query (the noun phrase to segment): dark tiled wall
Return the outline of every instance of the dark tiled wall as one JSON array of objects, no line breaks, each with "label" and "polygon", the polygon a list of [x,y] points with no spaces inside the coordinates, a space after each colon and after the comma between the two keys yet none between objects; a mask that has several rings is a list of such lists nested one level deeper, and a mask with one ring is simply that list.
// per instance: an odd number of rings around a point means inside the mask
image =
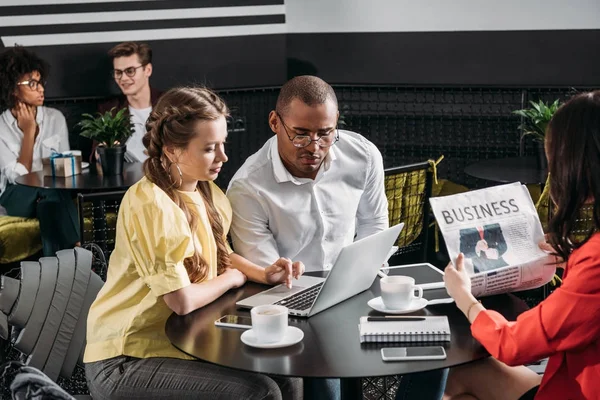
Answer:
[{"label": "dark tiled wall", "polygon": [[[361,133],[375,143],[383,154],[385,166],[390,167],[446,156],[439,168],[439,176],[472,187],[481,187],[487,183],[470,177],[463,172],[465,166],[479,160],[515,156],[521,154],[535,154],[537,146],[528,140],[521,143],[518,127],[520,119],[511,112],[520,108],[530,100],[542,99],[552,101],[557,98],[564,100],[581,88],[504,88],[482,87],[413,87],[391,86],[334,86],[338,97],[341,117],[340,127]],[[225,187],[235,172],[249,155],[257,151],[272,134],[268,126],[267,117],[275,104],[279,88],[259,88],[260,89],[224,90],[220,91],[232,111],[227,149],[229,161],[218,179],[219,186]],[[99,99],[93,98],[48,101],[48,105],[60,109],[66,115],[71,131],[71,146],[86,151],[89,147],[89,142],[79,136],[75,125],[83,112],[93,112]]]}]

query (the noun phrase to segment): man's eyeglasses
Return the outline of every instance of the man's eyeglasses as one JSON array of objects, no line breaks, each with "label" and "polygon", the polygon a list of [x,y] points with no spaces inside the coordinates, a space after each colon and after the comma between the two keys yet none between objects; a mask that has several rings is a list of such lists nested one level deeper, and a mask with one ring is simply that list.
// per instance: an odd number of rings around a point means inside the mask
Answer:
[{"label": "man's eyeglasses", "polygon": [[22,82],[17,82],[17,85],[26,85],[32,90],[37,90],[39,86],[45,87],[46,85],[46,81],[40,81],[32,79],[28,79],[30,80],[20,81]]},{"label": "man's eyeglasses", "polygon": [[117,80],[121,79],[123,75],[123,73],[129,77],[133,77],[136,73],[138,68],[140,68],[145,67],[146,63],[136,67],[129,67],[123,70],[115,69],[111,71],[112,76]]},{"label": "man's eyeglasses", "polygon": [[289,139],[295,147],[299,148],[303,148],[309,146],[313,142],[317,142],[320,148],[324,148],[329,147],[335,144],[339,139],[339,135],[337,129],[337,127],[330,130],[327,134],[319,136],[317,139],[311,139],[310,135],[302,134],[297,134],[295,131],[295,136],[291,138],[287,127],[281,116],[277,112],[277,115],[280,120]]}]

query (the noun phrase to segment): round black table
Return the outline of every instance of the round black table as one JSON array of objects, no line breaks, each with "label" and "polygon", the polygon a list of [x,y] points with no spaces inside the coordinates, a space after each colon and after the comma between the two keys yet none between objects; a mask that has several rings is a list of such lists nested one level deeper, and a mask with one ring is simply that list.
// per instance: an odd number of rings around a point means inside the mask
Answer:
[{"label": "round black table", "polygon": [[474,177],[491,181],[505,183],[516,182],[520,182],[524,184],[544,184],[546,179],[546,172],[542,169],[536,156],[526,156],[522,157],[514,157],[498,159],[485,160],[469,165],[464,169],[465,173]]},{"label": "round black table", "polygon": [[[289,324],[303,330],[304,338],[300,343],[286,348],[276,349],[257,349],[245,345],[240,341],[241,329],[216,327],[213,322],[225,314],[249,315],[249,311],[237,309],[235,305],[236,301],[265,289],[264,285],[249,282],[241,288],[227,293],[214,302],[185,316],[171,315],[166,324],[166,333],[172,344],[184,352],[196,358],[223,366],[242,370],[282,376],[322,378],[342,378],[342,398],[361,398],[361,378],[366,377],[407,374],[455,366],[486,357],[488,353],[471,335],[469,322],[453,303],[428,307],[412,315],[447,315],[451,326],[451,342],[440,342],[445,348],[448,359],[437,361],[383,362],[379,351],[383,347],[396,347],[410,345],[397,343],[359,343],[358,322],[360,316],[380,314],[368,307],[367,301],[380,295],[378,277],[370,289],[310,318],[289,318]],[[523,301],[511,295],[489,297],[483,304],[497,310],[509,318],[514,318],[527,308]]]},{"label": "round black table", "polygon": [[34,172],[21,176],[16,179],[16,183],[22,185],[41,188],[71,190],[78,192],[89,192],[126,190],[132,185],[137,182],[144,176],[143,172],[142,163],[124,163],[123,175],[111,176],[104,176],[91,172],[89,168],[83,170],[81,174],[75,175],[68,177],[60,177],[44,176],[43,171]]}]

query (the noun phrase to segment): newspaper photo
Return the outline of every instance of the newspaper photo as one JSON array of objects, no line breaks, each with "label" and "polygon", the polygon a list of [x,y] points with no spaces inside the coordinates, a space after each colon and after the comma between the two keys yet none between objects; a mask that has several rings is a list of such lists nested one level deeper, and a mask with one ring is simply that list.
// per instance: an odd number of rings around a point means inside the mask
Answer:
[{"label": "newspaper photo", "polygon": [[454,195],[429,199],[437,222],[446,244],[450,258],[453,263],[460,252],[465,255],[465,266],[471,277],[473,296],[481,296],[532,289],[542,286],[551,280],[556,270],[554,258],[540,249],[538,243],[544,240],[544,235],[537,212],[526,186],[517,182]]}]

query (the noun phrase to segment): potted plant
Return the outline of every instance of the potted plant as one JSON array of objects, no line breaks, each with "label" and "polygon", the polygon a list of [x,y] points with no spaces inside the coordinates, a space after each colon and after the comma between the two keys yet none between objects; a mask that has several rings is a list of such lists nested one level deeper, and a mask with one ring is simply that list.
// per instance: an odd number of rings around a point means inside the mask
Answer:
[{"label": "potted plant", "polygon": [[78,124],[81,129],[81,136],[95,140],[98,144],[96,151],[100,160],[103,175],[120,175],[123,170],[124,157],[126,150],[125,143],[134,131],[129,114],[125,108],[116,113],[114,108],[103,114],[98,112],[96,117],[90,114],[82,114],[83,119]]},{"label": "potted plant", "polygon": [[532,136],[533,140],[538,143],[538,151],[539,163],[543,170],[547,170],[547,161],[543,145],[548,124],[556,111],[561,105],[558,99],[551,104],[548,104],[540,99],[538,102],[530,101],[531,108],[529,108],[513,111],[513,113],[522,117],[522,121],[518,128],[522,131],[522,139],[526,136]]}]

